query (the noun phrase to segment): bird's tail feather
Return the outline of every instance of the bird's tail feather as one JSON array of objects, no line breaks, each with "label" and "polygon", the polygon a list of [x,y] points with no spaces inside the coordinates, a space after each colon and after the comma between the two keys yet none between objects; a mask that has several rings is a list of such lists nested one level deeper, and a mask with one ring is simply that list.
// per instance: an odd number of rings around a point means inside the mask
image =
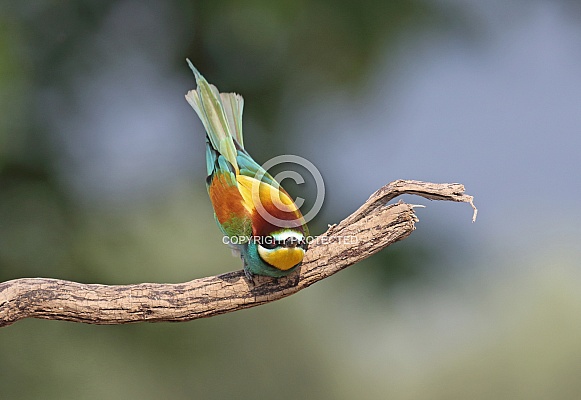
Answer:
[{"label": "bird's tail feather", "polygon": [[201,120],[206,130],[211,146],[218,152],[226,158],[234,167],[238,172],[238,167],[236,159],[237,152],[234,140],[243,148],[242,120],[243,104],[243,97],[234,93],[219,93],[218,89],[213,85],[209,84],[203,76],[196,69],[188,59],[187,61],[195,76],[197,84],[197,89],[189,91],[185,97],[188,102],[196,112]]}]

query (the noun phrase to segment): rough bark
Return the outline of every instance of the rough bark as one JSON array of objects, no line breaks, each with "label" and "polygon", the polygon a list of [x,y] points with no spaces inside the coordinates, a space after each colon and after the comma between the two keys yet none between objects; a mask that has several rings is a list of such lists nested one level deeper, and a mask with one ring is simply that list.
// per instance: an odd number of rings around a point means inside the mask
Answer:
[{"label": "rough bark", "polygon": [[247,282],[242,271],[232,272],[178,284],[147,283],[115,286],[111,285],[87,284],[47,278],[23,278],[0,283],[0,327],[9,325],[23,318],[35,318],[72,321],[93,324],[123,324],[144,321],[156,322],[165,321],[186,321],[230,312],[263,304],[289,296],[329,276],[374,254],[384,248],[409,236],[415,228],[416,218],[413,205],[400,202],[396,204],[386,205],[388,201],[402,194],[413,194],[430,199],[471,203],[474,210],[473,222],[477,213],[472,196],[465,195],[463,184],[439,184],[399,180],[386,185],[373,194],[359,209],[338,224],[333,226],[311,243],[299,270],[284,278],[255,277],[254,284]]}]

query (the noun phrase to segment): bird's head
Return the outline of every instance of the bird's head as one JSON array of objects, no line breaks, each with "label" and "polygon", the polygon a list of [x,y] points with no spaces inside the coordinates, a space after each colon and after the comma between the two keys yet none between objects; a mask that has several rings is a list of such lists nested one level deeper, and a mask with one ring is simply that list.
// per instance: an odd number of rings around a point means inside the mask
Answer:
[{"label": "bird's head", "polygon": [[259,237],[256,242],[258,254],[262,261],[271,266],[282,271],[286,271],[296,266],[301,263],[307,248],[307,240],[303,233],[299,230],[286,228],[266,235]]}]

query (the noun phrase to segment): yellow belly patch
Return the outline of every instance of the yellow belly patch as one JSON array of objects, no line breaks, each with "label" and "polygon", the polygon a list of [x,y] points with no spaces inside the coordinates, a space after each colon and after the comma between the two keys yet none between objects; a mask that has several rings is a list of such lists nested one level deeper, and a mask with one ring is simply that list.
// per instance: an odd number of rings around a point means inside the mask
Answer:
[{"label": "yellow belly patch", "polygon": [[260,256],[265,262],[278,269],[285,271],[295,266],[303,260],[304,254],[304,250],[298,247],[290,248],[265,249],[259,246],[258,249]]}]

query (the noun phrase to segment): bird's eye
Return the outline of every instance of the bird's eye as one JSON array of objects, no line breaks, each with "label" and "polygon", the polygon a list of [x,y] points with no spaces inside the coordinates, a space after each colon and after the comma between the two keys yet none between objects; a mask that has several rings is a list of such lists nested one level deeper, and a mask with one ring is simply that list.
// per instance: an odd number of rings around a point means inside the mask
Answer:
[{"label": "bird's eye", "polygon": [[265,236],[267,237],[263,237],[259,242],[259,243],[263,248],[268,249],[272,249],[276,248],[279,244],[274,237],[270,236]]},{"label": "bird's eye", "polygon": [[285,247],[296,247],[299,242],[299,241],[297,238],[293,237],[288,237],[284,242]]}]

